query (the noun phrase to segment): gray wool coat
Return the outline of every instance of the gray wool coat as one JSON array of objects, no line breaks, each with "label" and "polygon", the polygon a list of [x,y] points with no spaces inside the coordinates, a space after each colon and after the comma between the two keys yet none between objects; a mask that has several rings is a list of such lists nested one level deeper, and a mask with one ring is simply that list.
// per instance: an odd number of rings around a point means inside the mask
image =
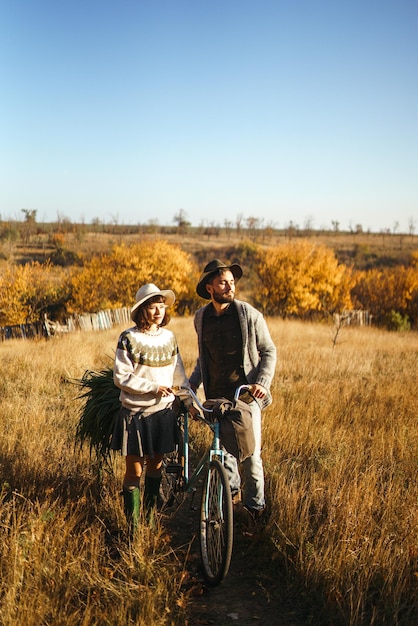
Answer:
[{"label": "gray wool coat", "polygon": [[[270,387],[275,372],[276,360],[276,347],[272,340],[263,315],[251,305],[243,301],[235,300],[234,302],[237,309],[241,328],[243,344],[243,365],[248,384],[260,384],[267,390],[267,394],[259,403],[262,409],[266,407],[272,402]],[[206,393],[208,385],[208,370],[207,365],[203,357],[202,334],[203,315],[209,304],[197,309],[194,319],[194,324],[198,339],[199,356],[189,381],[192,386],[196,388],[202,383]]]}]

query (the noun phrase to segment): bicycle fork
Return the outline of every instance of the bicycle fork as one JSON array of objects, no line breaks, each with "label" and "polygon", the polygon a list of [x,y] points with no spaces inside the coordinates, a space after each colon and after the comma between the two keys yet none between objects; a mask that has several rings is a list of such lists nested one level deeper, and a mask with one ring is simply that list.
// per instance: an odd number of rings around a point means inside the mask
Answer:
[{"label": "bicycle fork", "polygon": [[[223,466],[224,458],[224,452],[221,447],[219,433],[219,423],[215,422],[211,426],[213,433],[213,438],[211,447],[201,458],[191,478],[188,474],[188,426],[186,419],[185,424],[185,483],[188,491],[192,493],[191,509],[196,510],[199,508],[194,505],[194,499],[196,492],[195,484],[198,477],[205,468],[207,471],[204,480],[209,482],[211,479],[211,462],[216,458]],[[205,518],[209,518],[209,510],[210,506],[209,497],[211,490],[207,488],[205,491],[206,495],[204,505]],[[222,491],[218,492],[218,510],[222,510],[221,504],[223,496]]]}]

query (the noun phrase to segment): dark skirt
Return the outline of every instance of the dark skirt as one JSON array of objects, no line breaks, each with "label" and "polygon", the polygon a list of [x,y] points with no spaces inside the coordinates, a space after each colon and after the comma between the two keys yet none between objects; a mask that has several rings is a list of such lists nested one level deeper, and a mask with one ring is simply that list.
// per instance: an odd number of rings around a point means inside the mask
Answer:
[{"label": "dark skirt", "polygon": [[111,449],[116,450],[121,450],[122,456],[131,455],[140,457],[147,456],[152,457],[156,454],[162,454],[172,452],[175,448],[178,441],[176,412],[171,408],[167,408],[145,416],[141,412],[137,412],[121,407],[117,417],[111,443]]}]

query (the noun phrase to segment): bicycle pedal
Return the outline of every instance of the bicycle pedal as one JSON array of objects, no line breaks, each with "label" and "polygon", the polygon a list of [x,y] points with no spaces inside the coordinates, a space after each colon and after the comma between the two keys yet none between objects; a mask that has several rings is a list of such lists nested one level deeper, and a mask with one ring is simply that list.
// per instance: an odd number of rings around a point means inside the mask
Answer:
[{"label": "bicycle pedal", "polygon": [[191,493],[191,499],[190,506],[190,510],[195,511],[199,510],[198,509],[198,506],[194,505],[194,501],[195,497],[197,491],[196,488],[192,488]]},{"label": "bicycle pedal", "polygon": [[165,469],[166,473],[173,474],[180,474],[180,473],[182,469],[182,465],[178,463],[168,463]]}]

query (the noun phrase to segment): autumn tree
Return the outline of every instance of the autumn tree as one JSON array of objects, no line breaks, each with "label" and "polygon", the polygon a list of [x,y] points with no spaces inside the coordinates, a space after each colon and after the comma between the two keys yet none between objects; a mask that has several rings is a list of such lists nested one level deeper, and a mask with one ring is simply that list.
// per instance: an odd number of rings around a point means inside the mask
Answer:
[{"label": "autumn tree", "polygon": [[36,222],[37,210],[21,209],[24,214],[24,223],[22,229],[22,235],[24,243],[28,243],[36,230]]},{"label": "autumn tree", "polygon": [[180,209],[178,213],[174,215],[173,221],[177,224],[177,229],[178,233],[183,234],[185,234],[187,230],[191,225],[190,221],[188,221],[187,217],[187,213],[182,209]]},{"label": "autumn tree", "polygon": [[286,243],[273,248],[259,250],[256,268],[260,282],[259,286],[255,291],[254,301],[267,314],[285,317],[294,316],[305,319],[330,315],[351,307],[350,289],[353,283],[351,272],[346,266],[339,264],[332,250],[324,245],[313,244],[306,240],[299,240]]},{"label": "autumn tree", "polygon": [[169,288],[175,292],[177,300],[177,307],[194,298],[192,286],[197,282],[196,271],[188,253],[184,252],[179,246],[173,245],[163,240],[142,242],[132,246],[118,245],[108,254],[96,255],[79,270],[75,270],[71,278],[72,296],[71,306],[74,312],[95,312],[99,310],[132,305],[137,290],[142,284],[153,283],[162,289]]}]

